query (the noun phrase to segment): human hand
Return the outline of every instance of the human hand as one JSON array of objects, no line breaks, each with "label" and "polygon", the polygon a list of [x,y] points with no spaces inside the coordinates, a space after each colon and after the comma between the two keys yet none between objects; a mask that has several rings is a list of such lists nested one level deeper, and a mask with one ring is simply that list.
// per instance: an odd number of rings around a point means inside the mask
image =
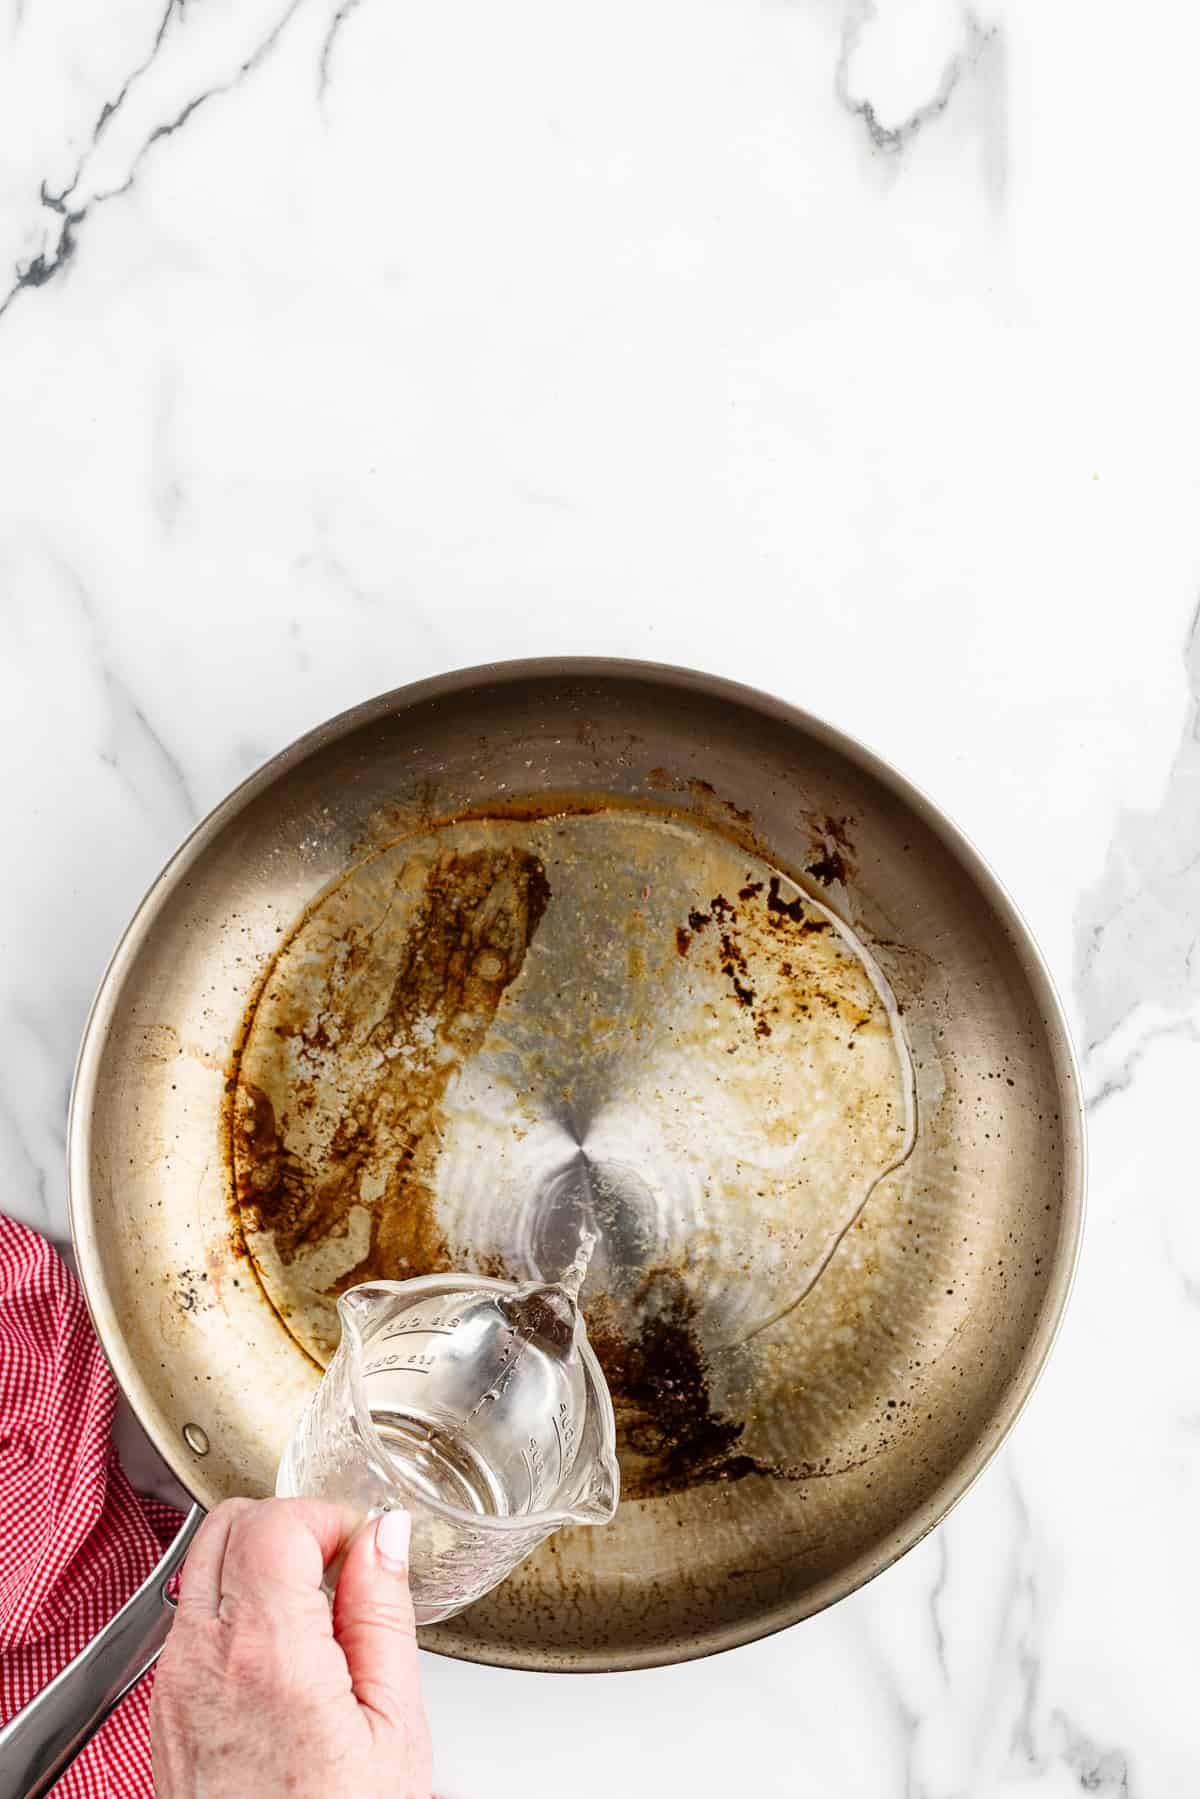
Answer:
[{"label": "human hand", "polygon": [[[338,1506],[302,1499],[226,1501],[209,1516],[194,1539],[181,1577],[178,1611],[159,1664],[151,1707],[151,1736],[156,1799],[267,1799],[279,1793],[314,1799],[346,1794],[356,1799],[430,1799],[431,1745],[420,1693],[414,1618],[407,1573],[409,1519],[402,1511],[386,1514],[354,1536],[355,1520]],[[325,1570],[345,1549],[332,1611],[320,1587]]]}]

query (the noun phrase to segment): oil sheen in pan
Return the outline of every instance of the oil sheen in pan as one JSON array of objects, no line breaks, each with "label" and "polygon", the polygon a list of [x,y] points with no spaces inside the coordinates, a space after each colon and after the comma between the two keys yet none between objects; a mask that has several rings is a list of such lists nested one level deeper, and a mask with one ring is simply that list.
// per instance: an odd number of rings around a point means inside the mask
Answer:
[{"label": "oil sheen in pan", "polygon": [[812,1472],[791,1424],[803,1414],[789,1369],[806,1296],[882,1178],[904,1164],[916,1130],[912,1064],[891,994],[875,960],[836,914],[781,873],[711,828],[671,815],[615,808],[579,816],[453,822],[389,845],[354,866],[306,912],[277,957],[246,1028],[234,1102],[233,1169],[243,1232],[269,1297],[300,1346],[323,1364],[337,1341],[336,1294],[357,1282],[451,1269],[555,1277],[571,1262],[584,1227],[600,1232],[583,1299],[589,1330],[613,1389],[626,1494],[646,1497],[705,1480]]}]

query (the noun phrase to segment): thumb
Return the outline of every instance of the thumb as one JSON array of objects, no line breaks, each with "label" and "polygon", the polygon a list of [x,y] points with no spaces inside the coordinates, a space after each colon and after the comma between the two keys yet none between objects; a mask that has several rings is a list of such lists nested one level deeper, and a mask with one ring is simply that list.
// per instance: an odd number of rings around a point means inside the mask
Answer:
[{"label": "thumb", "polygon": [[411,1522],[406,1511],[392,1510],[367,1523],[348,1546],[338,1580],[333,1605],[333,1631],[346,1659],[356,1700],[383,1723],[410,1732],[423,1725],[414,1612],[407,1576]]}]

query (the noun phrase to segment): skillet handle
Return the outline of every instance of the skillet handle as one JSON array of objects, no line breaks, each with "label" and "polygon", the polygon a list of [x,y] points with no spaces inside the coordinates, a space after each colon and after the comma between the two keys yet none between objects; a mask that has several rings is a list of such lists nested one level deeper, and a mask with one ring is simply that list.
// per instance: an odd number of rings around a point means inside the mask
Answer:
[{"label": "skillet handle", "polygon": [[98,1635],[41,1692],[0,1731],[0,1799],[41,1799],[140,1677],[156,1661],[169,1632],[175,1608],[163,1589],[180,1565],[206,1511],[197,1504],[191,1508],[175,1539],[149,1577]]}]

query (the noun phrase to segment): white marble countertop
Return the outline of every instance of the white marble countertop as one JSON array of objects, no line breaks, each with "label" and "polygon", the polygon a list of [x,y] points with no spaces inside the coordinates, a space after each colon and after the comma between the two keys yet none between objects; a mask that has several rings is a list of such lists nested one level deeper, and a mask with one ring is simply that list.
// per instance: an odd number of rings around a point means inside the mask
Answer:
[{"label": "white marble countertop", "polygon": [[64,1112],[73,1057],[92,989],[125,918],[182,833],[247,771],[306,727],[366,695],[449,666],[529,653],[618,653],[706,667],[778,692],[875,745],[960,821],[1016,895],[1068,999],[1091,1099],[1091,1212],[1077,1292],[1051,1368],[1010,1443],[945,1527],[874,1585],[814,1622],[701,1665],[577,1682],[426,1662],[443,1787],[457,1799],[645,1799],[663,1794],[821,1799],[1058,1799],[1077,1792],[1164,1799],[1198,1790],[1200,1224],[1191,1151],[1200,1058],[1200,667],[1194,99],[1200,23],[1185,9],[1075,11],[934,0],[627,2],[587,11],[534,0],[414,8],[347,0],[126,0],[99,21],[72,0],[0,2],[0,710],[7,846],[0,902],[0,1204],[57,1237],[64,1233]]}]

